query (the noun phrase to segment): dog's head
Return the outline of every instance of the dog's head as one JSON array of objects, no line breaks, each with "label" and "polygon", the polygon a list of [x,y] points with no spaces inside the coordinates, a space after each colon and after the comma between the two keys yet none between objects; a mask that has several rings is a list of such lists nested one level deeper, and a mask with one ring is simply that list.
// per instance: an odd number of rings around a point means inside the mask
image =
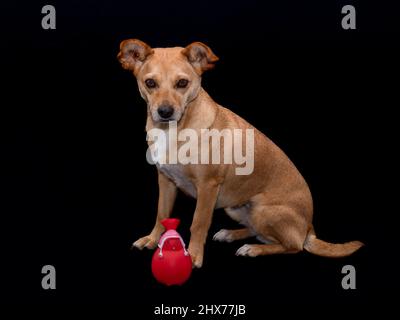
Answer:
[{"label": "dog's head", "polygon": [[195,42],[189,45],[185,48],[180,47],[168,48],[152,48],[140,40],[134,39],[121,41],[118,59],[124,68],[133,72],[137,80],[140,93],[143,98],[147,103],[153,121],[158,122],[179,121],[184,113],[187,105],[196,98],[201,87],[201,76],[203,72],[213,67],[218,58],[211,50],[208,46],[200,42]]}]

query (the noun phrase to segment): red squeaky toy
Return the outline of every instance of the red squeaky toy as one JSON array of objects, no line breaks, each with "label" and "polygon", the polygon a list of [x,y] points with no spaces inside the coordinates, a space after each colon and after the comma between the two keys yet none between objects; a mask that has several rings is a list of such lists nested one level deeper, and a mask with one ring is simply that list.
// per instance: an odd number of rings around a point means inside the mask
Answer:
[{"label": "red squeaky toy", "polygon": [[165,228],[166,230],[159,240],[158,247],[153,256],[152,261],[152,272],[157,281],[168,286],[173,285],[181,285],[189,279],[192,269],[192,263],[191,258],[185,247],[183,240],[176,230],[181,220],[177,219],[165,219],[160,222]]}]

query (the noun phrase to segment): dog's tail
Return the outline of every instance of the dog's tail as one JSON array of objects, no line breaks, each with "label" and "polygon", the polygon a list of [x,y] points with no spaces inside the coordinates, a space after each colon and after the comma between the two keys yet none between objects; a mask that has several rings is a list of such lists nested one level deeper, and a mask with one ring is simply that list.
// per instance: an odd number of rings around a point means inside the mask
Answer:
[{"label": "dog's tail", "polygon": [[320,256],[326,257],[337,258],[344,257],[350,255],[356,251],[364,245],[361,241],[352,241],[341,244],[335,244],[323,241],[317,238],[313,229],[310,230],[304,243],[304,249],[313,254]]}]

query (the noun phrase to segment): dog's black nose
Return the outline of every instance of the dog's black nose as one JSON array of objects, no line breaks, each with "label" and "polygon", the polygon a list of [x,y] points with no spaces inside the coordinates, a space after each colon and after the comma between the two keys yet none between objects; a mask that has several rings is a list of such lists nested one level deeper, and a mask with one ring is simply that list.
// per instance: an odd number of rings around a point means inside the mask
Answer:
[{"label": "dog's black nose", "polygon": [[163,105],[159,107],[157,111],[161,118],[166,119],[170,118],[174,112],[174,108],[169,105]]}]

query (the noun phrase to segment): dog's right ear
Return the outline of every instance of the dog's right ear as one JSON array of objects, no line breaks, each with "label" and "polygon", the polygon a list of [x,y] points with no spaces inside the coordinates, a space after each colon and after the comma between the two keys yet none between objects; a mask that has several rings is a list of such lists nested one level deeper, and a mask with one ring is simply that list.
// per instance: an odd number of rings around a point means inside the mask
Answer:
[{"label": "dog's right ear", "polygon": [[121,64],[123,68],[132,71],[136,75],[140,68],[144,62],[154,51],[152,48],[145,43],[139,40],[135,39],[129,39],[121,42],[120,47],[120,51],[117,57]]}]

